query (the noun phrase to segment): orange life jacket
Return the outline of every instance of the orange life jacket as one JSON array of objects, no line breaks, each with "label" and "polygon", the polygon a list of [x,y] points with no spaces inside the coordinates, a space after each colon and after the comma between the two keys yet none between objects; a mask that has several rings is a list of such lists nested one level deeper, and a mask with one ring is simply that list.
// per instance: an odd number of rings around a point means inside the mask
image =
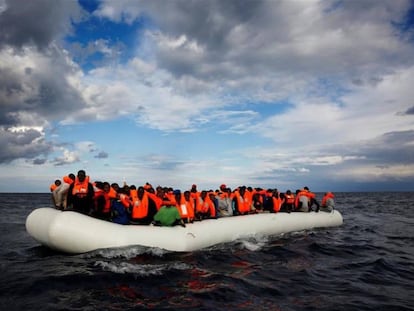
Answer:
[{"label": "orange life jacket", "polygon": [[332,198],[334,198],[334,194],[330,192],[327,192],[322,199],[321,204],[321,206],[326,206],[326,201],[330,198],[334,199]]},{"label": "orange life jacket", "polygon": [[104,208],[102,212],[105,213],[109,213],[110,211],[111,204],[109,195],[101,189],[97,189],[94,193],[94,198],[95,206],[97,205],[97,201],[99,197],[104,197],[105,201],[105,203]]},{"label": "orange life jacket", "polygon": [[53,192],[58,186],[54,183],[50,185],[50,191]]},{"label": "orange life jacket", "polygon": [[119,195],[119,199],[124,206],[125,208],[129,208],[131,204],[131,201],[128,195],[122,193],[120,194]]},{"label": "orange life jacket", "polygon": [[131,218],[134,219],[139,219],[147,217],[148,215],[149,199],[147,193],[144,193],[142,199],[139,199],[137,196],[137,200],[134,203],[133,208],[132,206]]},{"label": "orange life jacket", "polygon": [[163,203],[162,205],[163,201],[162,198],[161,198],[155,194],[150,192],[146,192],[146,193],[150,199],[151,198],[154,201],[157,209],[158,210],[162,207]]},{"label": "orange life jacket", "polygon": [[139,202],[138,197],[137,190],[135,189],[131,189],[130,192],[130,199],[132,203],[132,205],[135,205],[138,200]]},{"label": "orange life jacket", "polygon": [[176,202],[176,205],[182,219],[189,219],[189,220],[194,218],[194,203],[193,205],[192,200],[190,197],[190,201],[187,201],[184,196],[185,195],[181,195],[181,197],[180,202]]},{"label": "orange life jacket", "polygon": [[299,199],[301,196],[305,196],[309,198],[310,198],[309,193],[309,192],[305,190],[301,190],[301,191],[297,193],[295,200],[295,208],[298,208],[299,206]]},{"label": "orange life jacket", "polygon": [[86,176],[83,182],[80,182],[77,176],[74,183],[74,186],[72,192],[73,195],[79,197],[86,197],[88,193],[89,180],[89,176]]},{"label": "orange life jacket", "polygon": [[294,194],[285,194],[285,202],[288,204],[294,204],[295,202],[295,198]]},{"label": "orange life jacket", "polygon": [[111,199],[113,199],[117,198],[117,193],[113,187],[110,187],[109,193],[108,194]]},{"label": "orange life jacket", "polygon": [[273,202],[273,211],[277,213],[278,212],[279,212],[284,201],[281,197],[277,198],[273,196],[272,198]]},{"label": "orange life jacket", "polygon": [[213,217],[215,217],[216,216],[214,203],[213,203],[209,197],[208,193],[205,198],[204,197],[204,201],[200,195],[196,201],[196,210],[197,212],[205,214],[205,213],[210,212],[210,216]]},{"label": "orange life jacket", "polygon": [[[250,212],[251,208],[251,203],[252,203],[249,199],[248,195],[245,197],[241,196],[239,192],[238,191],[234,193],[237,201],[238,207],[239,212],[242,213]],[[247,193],[246,191],[245,195]]]},{"label": "orange life jacket", "polygon": [[69,176],[65,176],[62,178],[63,182],[64,182],[68,184],[72,184],[74,182]]}]

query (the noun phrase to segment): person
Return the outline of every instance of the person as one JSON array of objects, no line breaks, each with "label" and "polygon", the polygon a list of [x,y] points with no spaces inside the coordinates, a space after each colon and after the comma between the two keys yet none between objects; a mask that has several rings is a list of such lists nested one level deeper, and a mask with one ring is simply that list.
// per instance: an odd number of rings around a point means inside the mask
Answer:
[{"label": "person", "polygon": [[260,192],[256,191],[253,193],[252,200],[252,209],[253,209],[255,213],[260,213],[264,211],[263,197],[261,196]]},{"label": "person", "polygon": [[69,208],[74,210],[83,214],[90,215],[94,205],[94,200],[93,202],[94,194],[94,190],[93,186],[89,181],[89,176],[86,176],[86,172],[83,170],[79,170],[76,178],[74,182],[70,186],[68,190],[67,204]]},{"label": "person", "polygon": [[157,213],[157,209],[156,204],[153,199],[150,198],[146,192],[143,186],[139,186],[136,192],[136,196],[133,199],[131,210],[131,219],[130,223],[138,225],[146,225],[150,224],[153,220],[154,215]]},{"label": "person", "polygon": [[74,182],[76,178],[74,174],[70,173],[62,178],[63,182],[52,192],[53,201],[56,208],[61,210],[65,210],[67,207],[67,196],[70,185]]},{"label": "person", "polygon": [[307,186],[305,186],[304,189],[306,191],[307,195],[309,198],[309,211],[313,210],[313,205],[316,205],[315,212],[318,212],[320,208],[320,205],[316,199],[316,197],[315,193],[311,192]]},{"label": "person", "polygon": [[285,193],[284,195],[285,199],[283,204],[282,206],[282,210],[289,213],[294,210],[295,196],[291,191],[291,190],[288,189]]},{"label": "person", "polygon": [[153,223],[154,225],[167,226],[171,226],[180,225],[184,228],[186,226],[184,222],[181,217],[180,213],[175,205],[163,205],[158,212],[154,215],[154,219]]},{"label": "person", "polygon": [[130,223],[129,216],[129,212],[128,208],[124,205],[120,199],[112,199],[111,202],[110,215],[111,213],[111,222],[119,224],[126,225]]},{"label": "person", "polygon": [[231,216],[233,215],[232,202],[231,198],[230,197],[231,190],[230,188],[226,188],[225,185],[221,185],[220,187],[221,193],[220,191],[216,197],[218,204],[218,217],[224,217]]},{"label": "person", "polygon": [[99,182],[95,182],[94,206],[93,215],[94,217],[105,220],[109,220],[111,215],[110,213],[111,205],[111,199],[109,195],[110,189],[110,184],[107,182],[101,182],[97,181]]},{"label": "person", "polygon": [[209,195],[207,191],[203,190],[197,198],[196,201],[196,211],[195,216],[196,214],[196,220],[200,220],[210,218],[216,218],[216,212],[214,204],[211,200]]},{"label": "person", "polygon": [[270,212],[276,213],[280,212],[282,206],[284,201],[284,198],[282,197],[277,189],[274,189],[272,196],[272,211]]},{"label": "person", "polygon": [[250,213],[251,209],[252,201],[251,201],[249,196],[247,193],[246,188],[245,186],[241,186],[240,188],[239,186],[239,190],[235,191],[234,196],[232,201],[234,205],[235,212],[234,215],[245,215]]},{"label": "person", "polygon": [[295,203],[295,210],[293,211],[300,212],[309,212],[310,210],[309,205],[310,207],[309,197],[306,190],[304,189],[299,189],[301,190],[296,190]]},{"label": "person", "polygon": [[326,192],[322,198],[320,210],[326,212],[331,212],[334,210],[335,206],[334,197],[335,197],[333,193],[331,192]]},{"label": "person", "polygon": [[52,192],[58,187],[61,185],[61,181],[58,179],[56,179],[50,186],[50,192]]},{"label": "person", "polygon": [[180,191],[181,190],[177,189],[173,191],[175,204],[184,222],[187,223],[193,222],[194,216],[194,204],[190,197],[190,193],[189,191],[185,191],[183,196]]}]

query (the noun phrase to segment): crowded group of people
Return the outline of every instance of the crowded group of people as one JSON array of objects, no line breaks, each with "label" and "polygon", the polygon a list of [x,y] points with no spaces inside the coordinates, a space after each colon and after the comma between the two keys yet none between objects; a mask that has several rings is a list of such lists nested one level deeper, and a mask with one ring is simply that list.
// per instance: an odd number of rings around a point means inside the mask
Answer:
[{"label": "crowded group of people", "polygon": [[306,212],[315,211],[332,212],[335,206],[333,192],[325,193],[320,204],[316,198],[316,195],[306,186],[293,192],[287,189],[283,194],[276,189],[265,189],[242,186],[232,189],[222,183],[217,190],[198,190],[194,183],[191,188],[182,192],[178,189],[160,186],[154,187],[149,183],[139,186],[113,183],[98,181],[92,182],[84,170],[79,170],[76,176],[72,174],[63,177],[62,180],[58,179],[50,186],[54,206],[59,209],[76,211],[86,215],[120,224],[173,226],[178,225],[185,226],[185,224],[206,219],[259,213],[298,212]]}]

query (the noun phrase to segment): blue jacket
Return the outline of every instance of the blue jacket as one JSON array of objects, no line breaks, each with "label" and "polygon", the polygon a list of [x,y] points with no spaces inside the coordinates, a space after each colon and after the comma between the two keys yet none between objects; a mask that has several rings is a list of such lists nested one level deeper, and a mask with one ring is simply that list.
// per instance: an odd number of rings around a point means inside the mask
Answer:
[{"label": "blue jacket", "polygon": [[111,208],[112,222],[125,225],[125,224],[129,224],[129,216],[127,211],[124,206],[120,201],[114,200],[111,205]]}]

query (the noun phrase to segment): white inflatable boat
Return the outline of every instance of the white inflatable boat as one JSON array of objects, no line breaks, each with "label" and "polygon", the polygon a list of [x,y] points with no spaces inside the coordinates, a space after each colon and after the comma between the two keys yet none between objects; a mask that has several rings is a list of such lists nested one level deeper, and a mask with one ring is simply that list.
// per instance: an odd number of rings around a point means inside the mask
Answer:
[{"label": "white inflatable boat", "polygon": [[205,220],[191,224],[187,224],[185,228],[180,226],[170,227],[127,225],[121,225],[97,219],[72,211],[62,211],[52,208],[40,208],[31,212],[26,220],[26,230],[34,239],[43,245],[55,250],[67,253],[77,254],[105,248],[114,248],[138,245],[150,247],[155,247],[171,251],[184,252],[194,251],[215,245],[257,235],[273,235],[315,228],[340,226],[343,222],[342,216],[337,210],[330,213],[324,212],[296,213],[268,213],[218,218]]}]

